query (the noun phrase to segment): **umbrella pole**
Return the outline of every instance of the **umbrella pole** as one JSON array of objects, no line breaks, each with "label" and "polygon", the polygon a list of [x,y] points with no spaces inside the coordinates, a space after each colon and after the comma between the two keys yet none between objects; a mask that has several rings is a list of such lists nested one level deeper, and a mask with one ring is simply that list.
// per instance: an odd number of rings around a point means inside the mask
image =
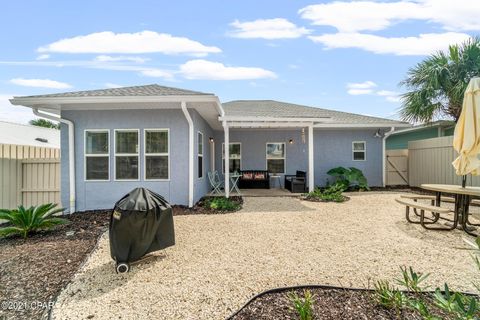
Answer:
[{"label": "umbrella pole", "polygon": [[466,186],[467,175],[463,175],[462,178],[462,188],[465,188]]}]

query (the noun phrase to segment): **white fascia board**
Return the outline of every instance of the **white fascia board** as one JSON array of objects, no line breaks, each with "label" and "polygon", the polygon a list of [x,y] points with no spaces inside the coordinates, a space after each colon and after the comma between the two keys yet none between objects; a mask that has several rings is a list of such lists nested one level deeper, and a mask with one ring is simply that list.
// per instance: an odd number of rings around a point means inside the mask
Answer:
[{"label": "white fascia board", "polygon": [[259,122],[263,121],[278,122],[331,122],[331,117],[314,117],[316,118],[308,117],[299,118],[295,117],[270,117],[248,116],[222,116],[224,117],[219,117],[219,121],[236,122]]},{"label": "white fascia board", "polygon": [[393,135],[410,132],[414,131],[427,129],[434,128],[446,128],[455,127],[455,126],[454,122],[453,124],[446,121],[445,122],[437,123],[431,125],[429,124],[422,125],[418,126],[414,126],[410,128],[399,130],[394,132],[393,131],[391,135]]},{"label": "white fascia board", "polygon": [[316,124],[315,123],[314,128],[318,129],[321,128],[381,128],[402,127],[409,127],[412,125],[405,123],[375,123],[367,124],[369,123],[364,124],[360,123],[350,124],[342,124],[326,123],[324,124]]},{"label": "white fascia board", "polygon": [[292,128],[307,127],[312,125],[314,123],[310,122],[260,122],[256,121],[258,122],[228,122],[228,126],[231,128]]},{"label": "white fascia board", "polygon": [[[218,97],[213,95],[194,95],[184,96],[172,95],[170,96],[111,96],[89,97],[15,97],[9,101],[14,105],[19,105],[29,107],[33,107],[37,105],[43,105],[41,106],[51,105],[74,104],[93,103],[139,103],[170,102],[213,102],[219,105]],[[221,105],[219,110],[223,111]]]}]

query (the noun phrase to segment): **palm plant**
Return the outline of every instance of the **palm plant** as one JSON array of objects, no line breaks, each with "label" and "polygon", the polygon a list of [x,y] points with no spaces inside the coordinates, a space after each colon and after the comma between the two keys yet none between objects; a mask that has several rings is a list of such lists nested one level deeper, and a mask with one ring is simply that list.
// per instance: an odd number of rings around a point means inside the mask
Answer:
[{"label": "palm plant", "polygon": [[440,52],[433,54],[409,70],[407,78],[400,83],[407,88],[407,92],[402,97],[402,106],[400,112],[401,117],[406,121],[421,122],[427,122],[445,115],[457,121],[461,112],[464,92],[471,78],[476,76],[480,76],[480,38],[473,38],[459,45],[454,45],[450,46],[448,52]]},{"label": "palm plant", "polygon": [[23,238],[27,238],[30,233],[41,230],[47,230],[52,228],[57,225],[68,223],[68,220],[53,215],[62,212],[66,209],[61,208],[55,209],[57,204],[50,203],[34,207],[26,208],[24,206],[20,206],[15,210],[0,209],[0,220],[7,220],[8,222],[7,226],[0,229],[0,237],[4,237],[17,234],[21,235]]}]

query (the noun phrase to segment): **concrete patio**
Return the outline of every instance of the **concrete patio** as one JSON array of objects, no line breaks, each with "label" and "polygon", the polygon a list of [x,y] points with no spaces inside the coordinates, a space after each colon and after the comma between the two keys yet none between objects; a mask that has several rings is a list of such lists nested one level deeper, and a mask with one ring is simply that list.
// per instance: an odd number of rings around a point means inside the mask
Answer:
[{"label": "concrete patio", "polygon": [[274,287],[305,284],[326,284],[353,287],[372,287],[374,281],[380,279],[393,279],[399,277],[399,265],[411,266],[418,272],[431,273],[427,283],[434,287],[447,282],[452,289],[474,292],[473,282],[480,282],[479,275],[463,240],[467,236],[460,231],[446,232],[427,231],[416,225],[408,224],[404,217],[404,208],[393,201],[398,193],[367,192],[350,194],[351,199],[344,203],[312,203],[293,198],[266,197],[246,197],[243,210],[232,214],[175,216],[176,245],[153,255],[148,259],[133,266],[132,271],[124,275],[117,275],[110,257],[108,239],[106,234],[101,240],[97,249],[71,283],[61,294],[53,311],[53,319],[128,319],[132,318],[183,319],[224,319],[255,294]]}]

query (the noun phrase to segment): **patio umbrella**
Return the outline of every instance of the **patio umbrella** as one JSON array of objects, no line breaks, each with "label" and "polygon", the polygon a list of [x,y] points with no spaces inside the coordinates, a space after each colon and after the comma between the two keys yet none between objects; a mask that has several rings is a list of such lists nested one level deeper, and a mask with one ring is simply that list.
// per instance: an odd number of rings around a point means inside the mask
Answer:
[{"label": "patio umbrella", "polygon": [[462,187],[466,187],[466,174],[479,175],[480,173],[480,161],[477,156],[480,152],[480,78],[476,77],[471,79],[464,95],[462,111],[455,128],[453,144],[454,149],[459,153],[459,155],[456,160],[452,163],[456,170],[456,175],[462,175]]}]

